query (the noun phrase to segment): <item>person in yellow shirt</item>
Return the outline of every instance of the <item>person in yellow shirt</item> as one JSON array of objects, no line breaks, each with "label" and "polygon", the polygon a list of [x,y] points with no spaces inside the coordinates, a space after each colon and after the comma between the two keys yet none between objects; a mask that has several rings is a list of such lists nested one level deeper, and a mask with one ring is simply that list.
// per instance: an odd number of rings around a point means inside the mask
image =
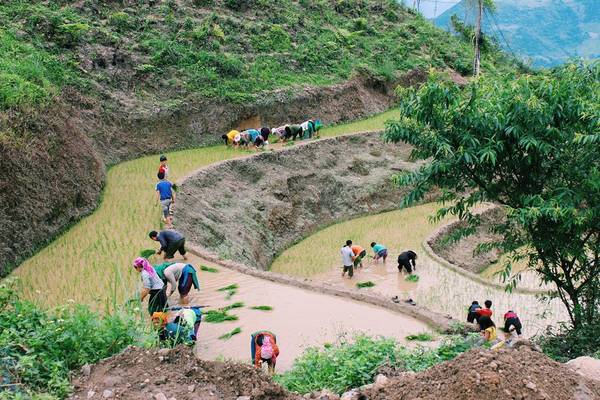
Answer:
[{"label": "person in yellow shirt", "polygon": [[226,145],[233,145],[237,142],[235,142],[236,135],[237,137],[240,133],[240,132],[236,130],[232,130],[225,134],[220,137],[224,140],[224,141]]},{"label": "person in yellow shirt", "polygon": [[497,338],[497,334],[496,327],[493,321],[489,317],[485,316],[480,316],[478,322],[481,334],[487,342],[494,342]]}]

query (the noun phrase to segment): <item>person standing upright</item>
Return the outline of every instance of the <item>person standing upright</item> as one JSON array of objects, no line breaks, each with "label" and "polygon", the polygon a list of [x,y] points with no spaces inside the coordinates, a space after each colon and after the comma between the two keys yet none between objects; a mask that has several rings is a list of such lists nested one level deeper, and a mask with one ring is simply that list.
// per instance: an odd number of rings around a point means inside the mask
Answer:
[{"label": "person standing upright", "polygon": [[347,271],[350,279],[353,277],[353,268],[354,260],[353,262],[354,254],[351,248],[352,242],[351,240],[347,240],[345,245],[341,248],[341,252],[343,268],[342,277],[344,277]]}]

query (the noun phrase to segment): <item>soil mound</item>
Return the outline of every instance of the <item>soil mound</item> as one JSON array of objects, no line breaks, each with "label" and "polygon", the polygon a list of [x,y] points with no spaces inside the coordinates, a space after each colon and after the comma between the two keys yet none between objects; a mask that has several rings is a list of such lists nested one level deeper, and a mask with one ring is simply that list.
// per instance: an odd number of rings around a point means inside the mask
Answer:
[{"label": "soil mound", "polygon": [[104,360],[90,368],[84,367],[81,375],[74,380],[74,392],[69,399],[99,399],[112,398],[138,400],[158,399],[163,400],[175,398],[179,400],[236,399],[241,396],[249,396],[254,400],[284,400],[299,398],[287,392],[283,388],[276,384],[264,373],[248,365],[230,363],[203,361],[194,356],[192,348],[181,346],[171,350],[167,349],[152,350],[130,347],[118,355]]},{"label": "soil mound", "polygon": [[384,387],[375,385],[361,393],[360,398],[372,400],[409,399],[431,399],[458,400],[481,399],[553,399],[557,400],[578,399],[600,399],[600,384],[576,373],[566,366],[554,361],[527,345],[523,345],[516,349],[501,350],[497,352],[480,349],[474,349],[449,362],[442,363],[416,375],[407,373],[392,379]]}]

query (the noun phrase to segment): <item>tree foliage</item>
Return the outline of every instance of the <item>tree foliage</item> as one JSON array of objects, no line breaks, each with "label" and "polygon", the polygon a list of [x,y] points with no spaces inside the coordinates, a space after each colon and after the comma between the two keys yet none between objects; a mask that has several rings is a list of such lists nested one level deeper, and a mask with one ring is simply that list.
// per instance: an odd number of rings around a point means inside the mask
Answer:
[{"label": "tree foliage", "polygon": [[414,146],[412,157],[432,160],[416,172],[397,176],[395,181],[401,185],[412,185],[412,190],[405,199],[405,206],[420,200],[435,187],[440,188],[442,206],[435,215],[438,219],[450,214],[469,222],[462,235],[471,234],[480,221],[472,207],[484,201],[498,203],[506,209],[508,219],[493,226],[493,231],[502,235],[500,241],[480,245],[480,250],[495,247],[511,255],[503,273],[510,289],[517,284],[521,274],[512,272],[511,266],[514,261],[527,260],[529,269],[535,270],[543,282],[555,284],[557,289],[549,297],[559,297],[567,309],[574,328],[594,322],[600,314],[600,64],[587,65],[568,65],[560,69],[535,75],[495,77],[491,76],[472,81],[464,89],[439,74],[433,74],[428,83],[419,89],[408,89],[401,94],[401,119],[388,124],[385,136],[388,141],[406,141]]}]

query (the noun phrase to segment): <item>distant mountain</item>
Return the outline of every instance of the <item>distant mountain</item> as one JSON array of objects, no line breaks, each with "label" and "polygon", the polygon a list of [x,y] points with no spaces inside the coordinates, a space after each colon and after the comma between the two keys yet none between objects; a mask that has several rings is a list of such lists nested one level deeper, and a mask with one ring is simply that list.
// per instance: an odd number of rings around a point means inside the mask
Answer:
[{"label": "distant mountain", "polygon": [[[560,64],[573,57],[588,59],[600,58],[600,0],[496,0],[497,9],[495,15],[486,14],[484,18],[484,31],[494,36],[504,48],[531,62],[533,66],[546,67]],[[474,24],[475,12],[464,5],[467,0],[463,0],[435,19],[435,24],[439,27],[449,29],[451,16],[455,14],[462,20],[466,19],[468,24]]]}]

